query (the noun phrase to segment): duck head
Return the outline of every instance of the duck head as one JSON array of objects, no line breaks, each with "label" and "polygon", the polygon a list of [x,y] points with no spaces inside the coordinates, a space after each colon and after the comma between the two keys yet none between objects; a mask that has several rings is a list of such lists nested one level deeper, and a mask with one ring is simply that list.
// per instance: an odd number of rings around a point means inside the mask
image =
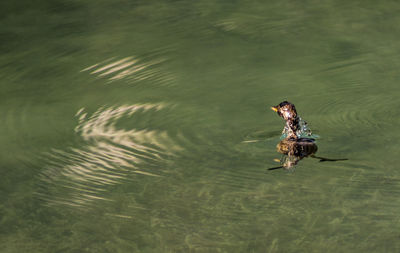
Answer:
[{"label": "duck head", "polygon": [[274,111],[277,112],[279,116],[283,118],[286,122],[286,125],[283,132],[286,132],[286,138],[289,139],[298,139],[297,132],[300,128],[299,122],[299,118],[296,111],[295,106],[291,103],[287,101],[284,101],[278,105],[270,108]]},{"label": "duck head", "polygon": [[283,101],[285,102],[281,102],[279,105],[271,107],[272,110],[278,113],[278,115],[287,121],[292,121],[296,119],[297,117],[297,113],[294,105],[291,103],[287,101]]}]

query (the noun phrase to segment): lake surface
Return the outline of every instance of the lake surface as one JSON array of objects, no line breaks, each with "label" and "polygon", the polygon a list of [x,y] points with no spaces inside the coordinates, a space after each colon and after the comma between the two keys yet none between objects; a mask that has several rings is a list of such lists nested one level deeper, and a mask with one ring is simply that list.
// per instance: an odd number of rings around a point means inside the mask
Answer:
[{"label": "lake surface", "polygon": [[[22,0],[17,2],[7,1],[0,2],[0,134],[0,252],[371,252],[400,252],[400,133],[397,129],[400,123],[400,15],[400,4],[395,1],[374,2],[370,1],[132,1]],[[314,134],[319,135],[317,155],[330,158],[347,158],[347,161],[321,162],[317,159],[305,158],[292,169],[269,170],[282,155],[275,151],[285,122],[268,108],[285,100],[294,103],[300,116],[307,121]]]}]

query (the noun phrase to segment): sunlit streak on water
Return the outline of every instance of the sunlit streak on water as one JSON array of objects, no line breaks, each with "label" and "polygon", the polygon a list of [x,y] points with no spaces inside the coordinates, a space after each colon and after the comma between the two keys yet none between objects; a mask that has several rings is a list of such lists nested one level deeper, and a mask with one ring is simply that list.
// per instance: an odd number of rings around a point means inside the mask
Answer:
[{"label": "sunlit streak on water", "polygon": [[100,78],[107,78],[110,82],[113,81],[125,79],[132,80],[141,81],[149,79],[150,80],[154,80],[162,84],[167,82],[167,83],[174,80],[172,74],[165,71],[161,71],[159,65],[165,62],[167,60],[164,58],[160,58],[148,60],[141,59],[131,56],[133,57],[128,57],[115,61],[115,58],[98,63],[84,69],[80,72],[90,71],[90,74],[96,75]]},{"label": "sunlit streak on water", "polygon": [[129,130],[119,128],[115,125],[121,118],[134,117],[135,113],[157,113],[167,106],[163,104],[137,104],[133,105],[124,105],[116,107],[101,108],[89,116],[82,107],[76,114],[79,122],[75,130],[85,141],[88,145],[78,148],[71,147],[66,150],[52,150],[47,157],[48,166],[41,175],[45,190],[38,193],[51,204],[68,204],[74,206],[83,206],[94,200],[108,200],[103,195],[108,186],[119,184],[124,180],[129,180],[134,173],[149,176],[162,176],[163,172],[159,168],[154,171],[154,167],[161,168],[167,157],[173,156],[182,149],[164,130],[138,130],[133,128]]}]

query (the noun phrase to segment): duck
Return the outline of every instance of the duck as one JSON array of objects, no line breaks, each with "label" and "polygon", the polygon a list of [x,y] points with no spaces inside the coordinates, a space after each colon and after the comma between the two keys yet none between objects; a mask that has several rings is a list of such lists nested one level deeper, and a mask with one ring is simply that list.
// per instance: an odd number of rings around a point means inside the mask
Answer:
[{"label": "duck", "polygon": [[[285,156],[279,161],[283,165],[276,167],[268,169],[270,170],[282,168],[288,169],[292,168],[301,160],[306,157],[310,157],[318,159],[322,162],[327,161],[336,161],[349,160],[347,159],[332,159],[321,157],[315,155],[318,149],[314,139],[310,137],[302,137],[301,132],[305,129],[303,129],[301,124],[306,124],[298,115],[295,105],[285,100],[276,106],[272,106],[271,109],[277,113],[281,117],[286,121],[284,130],[282,131],[287,134],[284,139],[279,142],[277,146],[277,151]],[[309,129],[309,135],[311,135],[311,131]]]}]

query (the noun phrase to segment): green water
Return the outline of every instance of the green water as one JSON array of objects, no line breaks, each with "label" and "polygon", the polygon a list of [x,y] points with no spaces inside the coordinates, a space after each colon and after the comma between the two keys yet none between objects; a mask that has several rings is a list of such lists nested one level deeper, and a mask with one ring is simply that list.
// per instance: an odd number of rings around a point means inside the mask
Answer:
[{"label": "green water", "polygon": [[[395,1],[180,1],[77,0],[7,1],[0,2],[0,200],[0,252],[400,252],[400,188],[399,151],[400,33],[400,4]],[[318,155],[331,158],[349,158],[345,161],[319,163],[317,159],[305,158],[292,170],[269,170],[281,156],[275,149],[285,122],[268,108],[284,100],[292,102],[318,138]]]}]

